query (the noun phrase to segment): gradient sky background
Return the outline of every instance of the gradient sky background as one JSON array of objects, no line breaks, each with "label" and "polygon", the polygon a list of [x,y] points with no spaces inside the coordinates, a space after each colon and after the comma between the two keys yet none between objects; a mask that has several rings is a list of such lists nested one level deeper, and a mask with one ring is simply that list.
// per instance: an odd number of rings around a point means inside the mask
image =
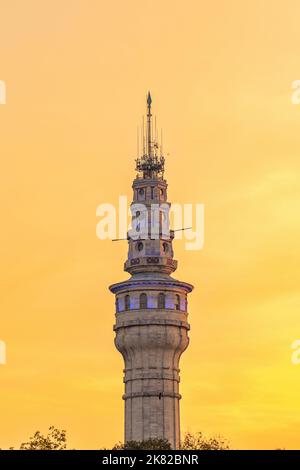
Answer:
[{"label": "gradient sky background", "polygon": [[300,107],[291,103],[291,83],[300,77],[300,6],[297,0],[162,1],[30,0],[0,0],[0,79],[7,81],[7,104],[0,107],[0,157],[1,269],[0,338],[7,343],[7,365],[0,367],[0,448],[21,443],[37,430],[46,431],[51,424],[67,429],[71,448],[99,448],[123,439],[122,358],[113,345],[114,299],[107,286],[128,277],[122,270],[127,244],[96,239],[96,207],[103,202],[117,203],[119,195],[131,195],[136,149],[136,127],[144,113],[146,91],[152,90],[154,111],[164,129],[164,149],[168,152],[166,173],[170,202],[205,203],[205,250],[185,251],[183,241],[175,242],[175,254],[180,266],[174,276],[195,285],[190,301],[191,342],[181,361],[181,430],[202,431],[207,434],[221,433],[237,448],[300,448],[300,367],[291,364],[291,343],[300,336],[300,242],[300,162]]}]

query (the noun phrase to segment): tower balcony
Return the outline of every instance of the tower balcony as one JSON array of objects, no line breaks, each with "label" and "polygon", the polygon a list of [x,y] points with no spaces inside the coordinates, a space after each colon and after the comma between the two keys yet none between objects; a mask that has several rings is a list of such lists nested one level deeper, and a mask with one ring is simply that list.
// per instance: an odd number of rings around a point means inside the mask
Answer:
[{"label": "tower balcony", "polygon": [[171,274],[173,272],[177,269],[177,260],[163,256],[147,256],[143,257],[139,257],[128,259],[124,264],[124,270],[131,274],[145,272],[158,272],[167,274]]}]

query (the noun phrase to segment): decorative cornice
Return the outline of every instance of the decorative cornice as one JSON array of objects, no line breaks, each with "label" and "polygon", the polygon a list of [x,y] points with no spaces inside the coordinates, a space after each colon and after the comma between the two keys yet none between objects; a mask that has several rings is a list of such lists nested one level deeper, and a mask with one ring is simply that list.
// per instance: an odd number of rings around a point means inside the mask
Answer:
[{"label": "decorative cornice", "polygon": [[142,397],[156,397],[160,399],[161,398],[166,397],[175,398],[180,400],[182,397],[179,393],[171,392],[163,392],[159,393],[156,391],[150,392],[145,391],[143,392],[139,392],[129,393],[125,394],[122,396],[123,400]]},{"label": "decorative cornice", "polygon": [[193,286],[191,284],[173,279],[170,278],[170,281],[158,279],[156,280],[147,279],[143,280],[133,280],[123,281],[119,283],[112,284],[109,288],[111,292],[115,293],[119,293],[122,291],[132,290],[141,288],[148,287],[158,286],[159,290],[162,287],[179,287],[187,292],[191,292],[193,290]]},{"label": "decorative cornice", "polygon": [[186,322],[178,320],[162,319],[151,319],[147,320],[134,320],[120,321],[120,320],[113,326],[113,330],[116,331],[121,328],[131,327],[135,326],[154,325],[165,325],[181,327],[187,329],[185,330],[190,330],[190,325]]}]

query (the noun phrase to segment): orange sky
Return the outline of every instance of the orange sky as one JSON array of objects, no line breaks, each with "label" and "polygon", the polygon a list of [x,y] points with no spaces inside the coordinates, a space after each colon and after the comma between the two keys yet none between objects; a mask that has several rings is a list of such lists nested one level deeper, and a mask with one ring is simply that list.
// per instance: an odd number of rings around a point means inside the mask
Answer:
[{"label": "orange sky", "polygon": [[291,83],[300,77],[299,54],[299,25],[300,5],[297,0],[158,1],[34,0],[0,0],[0,79],[7,83],[7,104],[0,107],[0,196],[1,230],[0,257],[0,340],[7,342],[7,365],[0,367],[0,448],[18,444],[38,429],[45,431],[51,424],[67,429],[71,448],[99,448],[123,439],[122,358],[113,345],[114,299],[107,285],[127,278],[122,268],[126,255],[126,244],[96,239],[96,207],[103,202],[117,203],[120,193],[131,197],[136,141],[136,125],[140,123],[148,88],[152,91],[154,108],[164,129],[164,148],[168,152],[166,173],[170,202],[205,203],[205,245],[202,251],[185,251],[183,241],[176,241],[174,248],[180,266],[174,276],[196,285],[190,299],[191,342],[181,361],[181,412],[182,430],[224,434],[235,448],[300,448],[300,366],[291,365],[291,342],[300,337],[299,248],[300,107],[291,103]]}]

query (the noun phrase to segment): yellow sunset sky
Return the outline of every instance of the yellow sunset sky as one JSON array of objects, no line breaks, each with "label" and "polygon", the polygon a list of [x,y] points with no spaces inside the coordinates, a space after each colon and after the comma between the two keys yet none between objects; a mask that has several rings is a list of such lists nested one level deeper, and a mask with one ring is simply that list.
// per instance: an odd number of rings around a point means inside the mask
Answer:
[{"label": "yellow sunset sky", "polygon": [[127,195],[130,201],[136,151],[136,129],[145,110],[145,96],[149,88],[153,96],[153,111],[163,129],[170,202],[205,204],[205,243],[202,251],[186,251],[183,240],[173,243],[179,267],[173,276],[196,286],[189,300],[190,346],[181,359],[181,429],[227,436],[233,448],[300,448],[300,367],[291,363],[291,343],[300,336],[300,219],[300,105],[291,104],[292,82],[300,78],[300,3],[296,0],[125,1],[81,0],[0,0],[0,79],[7,83],[7,104],[0,106],[0,211],[1,215],[0,272],[0,337],[7,345],[7,365],[0,365],[0,447],[17,446],[37,430],[46,431],[50,424],[67,430],[70,448],[106,448],[123,439],[122,358],[113,345],[114,299],[107,286],[129,277],[122,270],[127,252],[127,242],[100,241],[96,236],[96,207],[104,202],[117,204],[119,195]]}]

